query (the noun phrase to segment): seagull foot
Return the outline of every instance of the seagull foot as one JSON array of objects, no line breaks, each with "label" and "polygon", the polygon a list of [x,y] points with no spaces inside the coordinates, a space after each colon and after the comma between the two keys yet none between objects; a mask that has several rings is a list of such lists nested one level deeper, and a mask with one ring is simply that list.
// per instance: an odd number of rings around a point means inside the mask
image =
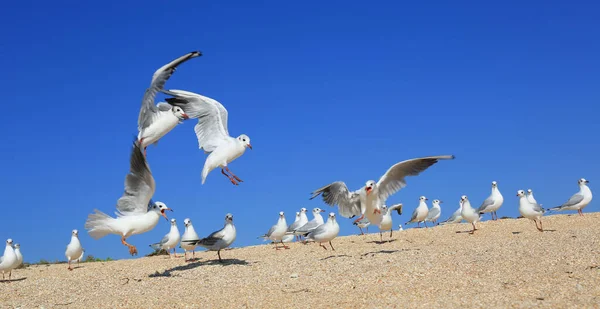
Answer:
[{"label": "seagull foot", "polygon": [[135,246],[131,245],[129,247],[129,253],[133,256],[138,254],[137,248]]}]

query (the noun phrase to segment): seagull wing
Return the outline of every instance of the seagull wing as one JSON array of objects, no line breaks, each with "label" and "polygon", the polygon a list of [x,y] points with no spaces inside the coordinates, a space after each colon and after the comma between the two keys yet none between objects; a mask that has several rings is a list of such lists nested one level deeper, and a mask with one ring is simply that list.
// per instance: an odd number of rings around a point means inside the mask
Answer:
[{"label": "seagull wing", "polygon": [[318,189],[311,193],[312,195],[311,200],[322,194],[323,201],[330,206],[338,205],[338,210],[340,215],[347,218],[351,218],[357,215],[361,215],[365,210],[362,206],[360,201],[359,190],[352,192],[349,191],[345,183],[341,181],[337,181]]}]

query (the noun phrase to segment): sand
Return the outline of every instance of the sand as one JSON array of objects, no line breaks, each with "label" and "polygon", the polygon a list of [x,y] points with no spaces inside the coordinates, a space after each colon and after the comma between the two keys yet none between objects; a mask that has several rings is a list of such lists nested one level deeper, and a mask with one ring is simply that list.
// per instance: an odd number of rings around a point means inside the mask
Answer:
[{"label": "sand", "polygon": [[[371,227],[369,235],[341,237],[334,240],[335,251],[326,250],[313,243],[306,245],[292,242],[289,250],[274,250],[271,244],[222,251],[225,264],[217,263],[215,252],[197,252],[195,262],[184,262],[183,258],[161,256],[106,262],[83,263],[73,271],[67,271],[65,264],[33,266],[14,271],[14,281],[0,283],[0,308],[293,308],[508,308],[538,307],[543,308],[600,308],[600,213],[586,213],[584,217],[561,215],[544,217],[545,233],[537,232],[533,222],[526,219],[504,219],[496,221],[484,221],[474,235],[461,232],[469,230],[470,224],[458,224],[394,232],[391,242],[380,243],[377,228]],[[389,240],[389,232],[384,235],[384,240]]]}]

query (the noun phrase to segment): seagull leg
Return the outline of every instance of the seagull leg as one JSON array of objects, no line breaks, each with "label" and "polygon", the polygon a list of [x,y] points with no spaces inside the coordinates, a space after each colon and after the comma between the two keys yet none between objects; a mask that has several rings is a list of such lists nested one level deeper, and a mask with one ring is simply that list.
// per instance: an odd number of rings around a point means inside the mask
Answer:
[{"label": "seagull leg", "polygon": [[174,257],[177,258],[176,252],[176,248],[173,248]]},{"label": "seagull leg", "polygon": [[224,167],[227,172],[234,178],[238,181],[241,182],[243,182],[243,180],[242,180],[237,176],[231,172],[227,166]]},{"label": "seagull leg", "polygon": [[427,228],[427,226],[426,221],[423,221],[426,228]]},{"label": "seagull leg", "polygon": [[129,244],[125,241],[125,237],[123,236],[121,240],[123,245],[127,246],[129,248],[129,252],[133,257],[133,255],[137,255],[137,250],[135,246]]},{"label": "seagull leg", "polygon": [[318,244],[326,250],[328,249],[321,243]]},{"label": "seagull leg", "polygon": [[580,216],[584,216],[582,211],[580,208],[578,211],[580,215]]},{"label": "seagull leg", "polygon": [[67,267],[68,270],[72,270],[71,265],[71,261],[69,258],[68,263],[68,269]]},{"label": "seagull leg", "polygon": [[218,254],[219,262],[222,263],[223,263],[222,259],[220,255],[220,250],[218,250]]},{"label": "seagull leg", "polygon": [[476,223],[472,222],[473,229],[470,233],[470,234],[474,234],[475,230],[477,230],[475,226],[475,224]]},{"label": "seagull leg", "polygon": [[368,225],[366,228],[367,234],[368,232]]},{"label": "seagull leg", "polygon": [[283,242],[283,240],[281,240],[281,244],[282,244],[284,249],[290,249],[290,247],[286,246]]},{"label": "seagull leg", "polygon": [[359,218],[354,221],[354,223],[356,223],[363,219],[364,218],[364,214],[362,214]]},{"label": "seagull leg", "polygon": [[382,237],[382,233],[380,230],[380,241],[383,242]]},{"label": "seagull leg", "polygon": [[334,246],[333,248],[332,244],[330,240],[329,243],[333,251],[335,251]]},{"label": "seagull leg", "polygon": [[224,169],[223,169],[221,169],[222,174],[226,176],[232,183],[232,184],[237,185],[238,185],[238,184],[235,179],[234,179],[229,175],[227,173],[226,174]]},{"label": "seagull leg", "polygon": [[390,231],[390,241],[393,235],[393,226],[392,229]]},{"label": "seagull leg", "polygon": [[12,270],[10,270],[9,273],[9,280],[11,280]]}]

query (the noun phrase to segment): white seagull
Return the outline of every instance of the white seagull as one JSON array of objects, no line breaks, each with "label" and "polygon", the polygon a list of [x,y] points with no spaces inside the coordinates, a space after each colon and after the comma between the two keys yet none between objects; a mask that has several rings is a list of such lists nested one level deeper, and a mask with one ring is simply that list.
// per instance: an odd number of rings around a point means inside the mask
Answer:
[{"label": "white seagull", "polygon": [[199,240],[199,237],[194,228],[190,219],[186,218],[184,221],[185,230],[181,238],[181,242],[180,246],[184,251],[184,261],[188,261],[187,258],[187,252],[192,250],[193,260],[195,257],[195,249],[197,245],[191,243],[190,241]]},{"label": "white seagull", "polygon": [[335,217],[335,213],[331,212],[326,222],[310,232],[306,234],[306,238],[313,240],[326,250],[328,249],[322,243],[329,242],[331,249],[335,251],[334,247],[333,247],[331,242],[339,233],[339,226],[337,222]]},{"label": "white seagull", "polygon": [[364,235],[363,228],[366,228],[367,234],[368,232],[368,227],[370,224],[369,220],[366,218],[364,218],[357,222],[353,222],[353,225],[357,225],[359,228],[361,232],[361,235]]},{"label": "white seagull", "polygon": [[[524,191],[522,190],[518,190],[517,195],[519,198],[519,212],[523,217],[534,221],[539,232],[543,232],[542,221],[541,219],[546,210],[536,203],[532,203],[528,200]],[[539,228],[538,225],[538,220],[539,222]]]},{"label": "white seagull", "polygon": [[85,227],[92,238],[98,239],[109,234],[114,234],[121,235],[121,240],[122,244],[128,247],[131,255],[137,254],[136,247],[127,243],[125,239],[132,235],[141,234],[152,230],[156,225],[161,215],[168,221],[165,211],[170,209],[164,203],[160,202],[153,203],[151,200],[155,190],[155,182],[145,157],[142,153],[138,142],[136,141],[133,148],[130,159],[130,171],[125,180],[125,189],[123,195],[117,202],[115,215],[116,213],[117,217],[113,218],[98,210],[88,216]]},{"label": "white seagull", "polygon": [[592,193],[590,189],[587,185],[590,182],[582,177],[578,182],[580,188],[579,192],[573,195],[568,201],[561,205],[550,209],[551,210],[563,211],[564,210],[577,210],[580,216],[583,216],[582,209],[586,207],[590,203],[592,199]]},{"label": "white seagull", "polygon": [[210,234],[210,235],[204,238],[191,243],[197,245],[204,247],[210,251],[217,251],[219,262],[222,263],[223,261],[220,255],[220,251],[228,247],[235,241],[236,237],[236,229],[233,223],[233,215],[229,213],[225,215],[225,223],[223,228]]},{"label": "white seagull", "polygon": [[279,214],[279,218],[277,223],[271,227],[267,233],[259,237],[260,238],[269,239],[275,243],[275,249],[279,251],[279,247],[277,247],[277,242],[281,242],[285,249],[289,249],[283,242],[282,238],[286,233],[287,225],[283,210]]},{"label": "white seagull", "polygon": [[5,273],[8,272],[9,274],[9,281],[11,278],[12,270],[18,266],[18,260],[13,247],[12,248],[13,243],[13,239],[7,239],[5,248],[4,253],[2,257],[0,257],[0,271],[3,275],[3,281],[5,278]]},{"label": "white seagull", "polygon": [[535,198],[534,197],[532,189],[528,189],[526,195],[527,199],[530,203],[537,204],[537,202]]},{"label": "white seagull", "polygon": [[493,220],[497,220],[497,216],[496,211],[502,206],[503,202],[503,197],[498,188],[497,181],[492,181],[492,187],[490,196],[485,200],[477,210],[478,214],[482,214],[490,212]]},{"label": "white seagull", "polygon": [[14,251],[17,258],[17,264],[15,268],[20,266],[23,262],[23,258],[22,254],[20,250],[20,244],[15,244],[14,247]]},{"label": "white seagull", "polygon": [[76,260],[82,255],[83,249],[81,245],[80,241],[78,237],[78,230],[74,229],[72,232],[70,243],[67,246],[65,253],[68,263],[68,270],[72,270],[71,263],[71,261],[75,261]]},{"label": "white seagull", "polygon": [[477,230],[475,223],[480,221],[481,218],[478,211],[472,207],[468,198],[465,194],[461,198],[462,206],[461,215],[465,221],[466,221],[472,224],[473,228],[473,230],[469,233],[472,234]]},{"label": "white seagull", "polygon": [[321,212],[325,212],[326,211],[319,208],[314,208],[312,212],[314,218],[310,221],[298,228],[293,230],[291,233],[301,236],[305,236],[305,235],[324,223],[323,217],[321,216]]},{"label": "white seagull", "polygon": [[456,223],[460,223],[463,219],[461,214],[462,208],[462,200],[460,200],[459,203],[459,208],[446,220],[438,224],[439,225],[449,224]]},{"label": "white seagull", "polygon": [[169,232],[162,238],[160,242],[149,245],[155,250],[165,249],[168,252],[170,257],[172,257],[170,251],[173,248],[173,255],[177,258],[176,251],[176,246],[180,240],[180,233],[176,223],[176,219],[172,218],[170,221],[171,225]]},{"label": "white seagull", "polygon": [[198,51],[194,51],[186,54],[178,58],[158,69],[154,74],[151,81],[150,87],[146,89],[143,99],[138,119],[138,140],[144,150],[144,155],[148,145],[155,144],[166,134],[182,121],[189,118],[182,108],[162,102],[156,105],[154,102],[157,93],[162,90],[166,82],[171,76],[179,65],[191,59],[203,55]]},{"label": "white seagull", "polygon": [[352,218],[355,216],[361,216],[355,222],[359,221],[366,216],[371,223],[377,225],[380,223],[381,216],[377,215],[381,213],[380,206],[384,204],[389,196],[397,192],[406,186],[405,176],[416,176],[440,160],[447,160],[456,158],[452,155],[444,155],[442,156],[436,156],[411,159],[397,163],[390,167],[377,183],[373,180],[367,181],[364,187],[352,192],[349,191],[345,183],[341,181],[337,181],[318,189],[312,193],[312,199],[321,194],[325,203],[331,206],[338,205],[340,215],[347,218]]},{"label": "white seagull", "polygon": [[228,113],[222,104],[215,100],[195,93],[181,90],[164,90],[163,93],[173,96],[173,98],[167,98],[166,101],[174,106],[181,107],[190,118],[198,118],[198,122],[194,128],[199,144],[199,148],[209,154],[204,164],[202,172],[202,184],[204,184],[207,176],[213,169],[220,167],[222,172],[234,185],[238,185],[242,180],[228,169],[228,164],[245,153],[246,148],[252,149],[250,139],[246,134],[242,134],[235,138],[230,136],[228,130]]},{"label": "white seagull", "polygon": [[432,207],[429,209],[428,214],[424,222],[426,224],[425,222],[431,222],[435,225],[441,214],[441,208],[440,204],[444,202],[437,199],[436,199],[432,201]]},{"label": "white seagull", "polygon": [[[419,204],[415,210],[413,212],[409,221],[404,224],[407,225],[410,223],[417,223],[419,228],[420,221],[421,222],[422,222],[427,218],[429,211],[426,201],[429,199],[422,195],[419,199]],[[425,222],[425,227],[427,227],[426,223]]]},{"label": "white seagull", "polygon": [[401,203],[390,206],[389,208],[385,205],[382,206],[382,218],[380,223],[378,227],[379,227],[380,231],[380,238],[381,242],[383,242],[382,231],[386,231],[389,230],[390,232],[390,242],[393,235],[393,222],[391,214],[393,210],[397,210],[401,215],[402,207],[402,203]]},{"label": "white seagull", "polygon": [[[290,233],[293,233],[293,231],[303,226],[307,223],[308,223],[308,219],[306,215],[307,209],[305,208],[301,208],[300,212],[296,212],[296,218],[294,222],[295,223],[290,224],[286,232],[286,236],[284,240],[284,242],[286,242],[285,240],[290,238],[289,237]],[[298,235],[292,235],[297,239],[295,240],[299,240],[300,236]],[[291,240],[287,241],[287,242],[291,242]]]}]

